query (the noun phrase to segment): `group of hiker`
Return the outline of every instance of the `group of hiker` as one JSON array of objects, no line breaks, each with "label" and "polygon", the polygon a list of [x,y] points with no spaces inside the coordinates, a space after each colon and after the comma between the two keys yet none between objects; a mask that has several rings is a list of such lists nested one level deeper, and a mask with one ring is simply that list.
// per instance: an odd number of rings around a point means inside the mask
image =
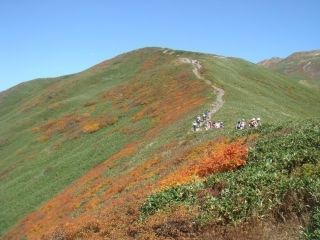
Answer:
[{"label": "group of hiker", "polygon": [[248,125],[249,128],[256,128],[261,125],[261,121],[260,117],[255,117],[251,119],[247,122],[244,120],[246,119],[238,120],[236,124],[236,129],[240,130],[245,129],[246,129]]},{"label": "group of hiker", "polygon": [[201,127],[204,127],[205,130],[213,129],[224,128],[224,123],[221,121],[216,121],[210,120],[209,112],[207,109],[202,115],[198,115],[195,119],[192,125],[193,131],[197,131],[201,130]]},{"label": "group of hiker", "polygon": [[210,120],[206,123],[205,130],[214,129],[224,128],[224,124],[223,121],[212,121]]},{"label": "group of hiker", "polygon": [[[223,129],[224,127],[224,122],[222,121],[215,121],[210,119],[210,116],[209,111],[205,111],[202,115],[197,116],[192,124],[192,128],[194,132],[202,130],[202,126],[205,130],[214,129]],[[256,128],[261,125],[261,121],[260,117],[255,117],[247,121],[245,119],[239,120],[236,123],[236,124],[235,128],[239,130],[245,129],[248,128]]]}]

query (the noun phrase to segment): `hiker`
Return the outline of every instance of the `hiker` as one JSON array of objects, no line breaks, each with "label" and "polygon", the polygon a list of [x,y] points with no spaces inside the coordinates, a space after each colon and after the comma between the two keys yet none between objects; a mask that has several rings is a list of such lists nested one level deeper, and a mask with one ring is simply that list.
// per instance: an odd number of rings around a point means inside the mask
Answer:
[{"label": "hiker", "polygon": [[198,117],[197,115],[196,121],[198,125],[198,127],[200,127],[201,119],[200,114]]},{"label": "hiker", "polygon": [[207,121],[206,124],[206,130],[212,129],[211,128],[211,121]]},{"label": "hiker", "polygon": [[254,119],[250,119],[248,123],[249,127],[252,128],[253,126]]},{"label": "hiker", "polygon": [[257,123],[256,118],[252,118],[249,122],[249,127],[254,128],[258,127],[257,126]]},{"label": "hiker", "polygon": [[240,129],[242,129],[242,130],[246,128],[246,123],[245,119],[242,119],[242,120],[240,124]]},{"label": "hiker", "polygon": [[198,125],[196,121],[194,121],[192,125],[194,133],[197,129],[197,127]]},{"label": "hiker", "polygon": [[239,119],[236,124],[236,129],[240,130],[241,128],[241,121]]},{"label": "hiker", "polygon": [[207,117],[206,113],[203,113],[202,118],[203,116],[203,120],[204,122],[207,118]]},{"label": "hiker", "polygon": [[257,120],[257,126],[261,126],[261,118],[259,117],[255,120]]}]

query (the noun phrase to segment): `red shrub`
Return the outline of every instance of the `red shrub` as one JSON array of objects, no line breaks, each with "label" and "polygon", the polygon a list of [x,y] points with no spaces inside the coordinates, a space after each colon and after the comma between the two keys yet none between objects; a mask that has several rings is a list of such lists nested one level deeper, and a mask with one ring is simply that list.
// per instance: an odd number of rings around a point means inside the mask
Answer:
[{"label": "red shrub", "polygon": [[248,151],[248,148],[243,139],[238,140],[230,143],[224,140],[217,142],[212,141],[201,145],[196,147],[190,151],[187,155],[182,158],[187,164],[166,178],[161,182],[161,186],[165,187],[177,184],[182,184],[196,179],[200,177],[204,177],[213,173],[227,171],[235,169],[245,164]]}]

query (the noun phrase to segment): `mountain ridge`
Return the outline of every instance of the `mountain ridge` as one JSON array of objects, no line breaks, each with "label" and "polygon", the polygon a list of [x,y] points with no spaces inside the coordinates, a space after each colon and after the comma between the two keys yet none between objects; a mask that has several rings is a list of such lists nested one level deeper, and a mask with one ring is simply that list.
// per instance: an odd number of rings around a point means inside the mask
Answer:
[{"label": "mountain ridge", "polygon": [[276,57],[269,59],[264,60],[257,63],[259,65],[276,71],[299,81],[302,83],[307,83],[307,85],[315,86],[317,87],[320,83],[320,50],[312,50],[308,51],[296,52],[292,54],[285,58],[278,58]]}]

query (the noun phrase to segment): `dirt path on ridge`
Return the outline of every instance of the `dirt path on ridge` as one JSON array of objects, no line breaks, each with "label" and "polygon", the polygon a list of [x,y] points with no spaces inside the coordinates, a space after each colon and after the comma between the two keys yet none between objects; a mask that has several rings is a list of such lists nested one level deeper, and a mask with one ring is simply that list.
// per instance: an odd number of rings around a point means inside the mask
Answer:
[{"label": "dirt path on ridge", "polygon": [[225,93],[223,89],[219,88],[212,84],[212,82],[205,78],[200,74],[200,70],[202,67],[202,66],[198,60],[194,60],[189,58],[179,58],[179,61],[183,63],[191,64],[193,67],[193,72],[198,79],[202,80],[213,89],[215,95],[217,96],[216,99],[211,106],[211,107],[208,114],[210,120],[212,116],[215,113],[220,110],[224,103],[223,97]]}]

